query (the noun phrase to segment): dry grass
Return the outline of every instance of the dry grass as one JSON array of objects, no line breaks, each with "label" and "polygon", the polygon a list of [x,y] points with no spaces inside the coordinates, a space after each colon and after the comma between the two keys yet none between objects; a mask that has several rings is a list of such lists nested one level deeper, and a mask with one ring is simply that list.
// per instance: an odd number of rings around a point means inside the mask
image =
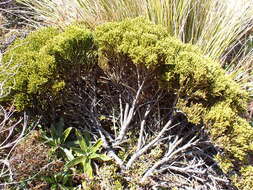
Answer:
[{"label": "dry grass", "polygon": [[251,29],[253,25],[251,22],[253,18],[253,0],[244,0],[231,4],[230,0],[142,0],[50,0],[18,0],[30,8],[34,13],[34,17],[29,20],[35,24],[42,25],[35,20],[44,21],[44,24],[64,26],[77,21],[84,22],[91,27],[109,21],[118,21],[126,18],[130,18],[138,16],[145,16],[155,23],[165,25],[172,36],[176,36],[184,42],[189,42],[201,46],[204,52],[214,58],[221,57],[224,52],[228,52],[228,48],[235,45],[235,43]]}]

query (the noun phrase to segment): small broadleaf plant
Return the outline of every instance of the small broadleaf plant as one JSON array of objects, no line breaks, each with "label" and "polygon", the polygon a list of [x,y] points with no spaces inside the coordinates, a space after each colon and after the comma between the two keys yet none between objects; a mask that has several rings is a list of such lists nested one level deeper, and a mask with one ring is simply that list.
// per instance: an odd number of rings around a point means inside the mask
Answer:
[{"label": "small broadleaf plant", "polygon": [[72,130],[72,127],[70,127],[64,130],[64,120],[61,118],[55,125],[51,125],[50,132],[50,136],[47,136],[44,132],[43,137],[44,141],[45,140],[47,144],[51,146],[51,151],[54,152],[60,149],[64,151],[65,147],[64,144],[65,146],[66,141],[70,134]]},{"label": "small broadleaf plant", "polygon": [[[111,159],[107,156],[108,155],[98,153],[98,152],[101,148],[102,144],[102,140],[100,139],[96,141],[92,146],[90,139],[90,138],[88,134],[85,134],[85,136],[81,135],[81,133],[77,130],[76,129],[77,142],[79,147],[75,148],[72,148],[71,151],[67,151],[64,153],[67,153],[69,158],[71,159],[67,164],[66,166],[69,168],[79,165],[83,166],[82,167],[83,172],[90,178],[93,178],[93,173],[92,164],[93,160],[98,160],[107,161]],[[71,156],[71,154],[73,151],[75,156]]]}]

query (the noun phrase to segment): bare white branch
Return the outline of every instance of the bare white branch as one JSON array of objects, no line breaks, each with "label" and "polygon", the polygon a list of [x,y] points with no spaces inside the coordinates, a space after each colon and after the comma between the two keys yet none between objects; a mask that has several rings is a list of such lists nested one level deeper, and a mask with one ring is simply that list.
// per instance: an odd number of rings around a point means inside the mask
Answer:
[{"label": "bare white branch", "polygon": [[156,137],[155,139],[154,139],[149,143],[132,155],[132,156],[128,162],[127,161],[126,168],[129,169],[135,160],[142,155],[153,146],[155,145],[164,134],[165,132],[170,130],[175,127],[179,125],[179,123],[176,124],[172,126],[171,125],[173,121],[171,118],[165,125],[163,128]]},{"label": "bare white branch", "polygon": [[[3,119],[0,125],[0,134],[2,134],[7,131],[8,131],[8,134],[6,138],[0,144],[0,150],[1,150],[12,147],[15,144],[23,137],[25,130],[27,127],[27,117],[24,113],[24,117],[20,119],[20,120],[13,124],[9,127],[6,126],[8,121],[10,120],[10,118],[14,112],[13,110],[13,106],[9,111],[4,111],[6,110],[2,107],[1,106],[3,117]],[[18,137],[16,139],[9,142],[10,137],[13,135],[14,129],[17,126],[21,123],[22,120],[24,122],[22,126],[22,130]]]},{"label": "bare white branch", "polygon": [[[11,116],[12,116],[14,112],[14,108],[12,106],[8,111],[1,107],[0,118],[1,116],[2,120],[0,124],[0,134],[1,136],[5,135],[6,137],[0,143],[0,151],[4,151],[7,150],[7,151],[0,159],[0,168],[1,166],[0,173],[0,178],[8,177],[11,181],[13,175],[11,169],[9,159],[10,155],[16,146],[19,142],[24,136],[25,131],[27,128],[27,119],[28,121],[26,114],[24,114],[23,118],[14,123],[11,122]],[[15,136],[14,131],[15,127],[20,126],[22,121],[23,121],[22,126],[22,130],[18,136],[13,139],[11,137]],[[0,184],[1,185],[3,185],[4,184]]]},{"label": "bare white branch", "polygon": [[117,164],[122,168],[124,167],[124,163],[117,155],[114,150],[114,149],[111,148],[108,143],[105,136],[99,128],[99,132],[103,143],[103,149],[104,147],[107,151],[108,156],[113,159],[114,159]]},{"label": "bare white branch", "polygon": [[143,176],[141,180],[141,182],[143,182],[151,175],[152,175],[155,170],[162,165],[170,161],[171,161],[172,157],[176,155],[176,154],[184,151],[190,147],[197,143],[197,141],[193,141],[197,138],[195,137],[194,137],[187,143],[181,147],[179,148],[177,148],[181,143],[183,140],[182,138],[180,139],[177,137],[176,136],[173,142],[169,144],[169,149],[168,151],[161,160],[157,161],[151,168],[147,170],[145,174]]},{"label": "bare white branch", "polygon": [[138,139],[137,150],[138,151],[140,150],[142,146],[142,142],[144,137],[143,138],[144,132],[144,130],[147,117],[151,110],[151,108],[152,107],[148,106],[144,115],[143,121],[142,119],[140,126],[141,124],[140,129],[140,134]]},{"label": "bare white branch", "polygon": [[130,107],[128,103],[127,102],[124,110],[123,112],[123,108],[122,103],[120,98],[121,122],[121,126],[119,134],[117,138],[116,137],[116,142],[114,143],[114,147],[115,146],[121,143],[121,142],[125,136],[127,129],[135,114],[135,111],[137,103],[138,100],[141,92],[143,88],[144,82],[145,81],[143,81],[140,87],[139,87],[135,97],[132,104],[131,108],[128,107]]}]

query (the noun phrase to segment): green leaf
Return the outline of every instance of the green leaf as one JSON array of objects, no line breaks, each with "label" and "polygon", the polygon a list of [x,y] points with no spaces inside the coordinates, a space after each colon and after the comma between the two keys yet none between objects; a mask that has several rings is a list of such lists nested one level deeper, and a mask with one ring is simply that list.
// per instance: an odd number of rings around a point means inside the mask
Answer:
[{"label": "green leaf", "polygon": [[57,190],[57,184],[53,184],[50,189],[53,190]]},{"label": "green leaf", "polygon": [[64,152],[66,156],[68,159],[69,160],[73,160],[74,158],[74,157],[71,150],[69,150],[65,148],[61,148]]},{"label": "green leaf", "polygon": [[67,183],[69,180],[71,176],[70,174],[64,174],[63,179],[62,180],[63,184],[67,184]]},{"label": "green leaf", "polygon": [[46,182],[50,184],[53,183],[54,183],[54,179],[52,177],[47,176],[43,177],[43,178]]},{"label": "green leaf", "polygon": [[99,159],[103,161],[108,161],[112,159],[105,154],[98,154],[94,153],[90,156],[88,157],[91,159]]},{"label": "green leaf", "polygon": [[93,151],[91,152],[97,152],[99,150],[103,143],[101,139],[98,139],[100,140],[96,140],[98,141],[93,145],[91,150]]},{"label": "green leaf", "polygon": [[99,154],[97,158],[102,160],[103,161],[107,161],[111,160],[111,158],[105,154]]},{"label": "green leaf", "polygon": [[92,153],[89,157],[90,159],[94,159],[99,158],[100,155],[95,153]]},{"label": "green leaf", "polygon": [[83,134],[83,136],[85,140],[87,146],[89,147],[90,145],[91,140],[90,135],[90,133],[86,131],[84,131]]},{"label": "green leaf", "polygon": [[59,147],[55,146],[55,144],[54,144],[51,149],[51,151],[52,153],[56,151],[58,148]]},{"label": "green leaf", "polygon": [[76,132],[76,135],[78,139],[78,143],[80,147],[83,151],[87,151],[88,147],[86,143],[84,138],[83,137],[80,133],[79,130],[74,131]]},{"label": "green leaf", "polygon": [[86,157],[88,153],[87,152],[82,150],[83,149],[77,148],[71,148],[74,152],[80,155],[86,155]]},{"label": "green leaf", "polygon": [[55,144],[56,146],[61,145],[62,141],[61,143],[61,138],[59,137],[55,140]]},{"label": "green leaf", "polygon": [[42,139],[47,142],[52,141],[52,138],[47,136],[44,132],[42,135]]},{"label": "green leaf", "polygon": [[65,142],[70,133],[72,129],[72,127],[70,127],[66,129],[63,133],[62,139],[62,143]]},{"label": "green leaf", "polygon": [[86,173],[88,177],[93,178],[93,173],[91,164],[91,160],[89,159],[85,159],[83,163],[83,169],[85,173]]},{"label": "green leaf", "polygon": [[69,188],[63,185],[59,184],[57,185],[59,186],[61,190],[68,190]]},{"label": "green leaf", "polygon": [[87,157],[85,156],[80,156],[76,158],[75,158],[66,164],[66,167],[70,168],[84,162],[85,161]]},{"label": "green leaf", "polygon": [[52,146],[56,146],[57,144],[56,145],[56,140],[54,139],[50,139],[52,140],[48,139],[50,140],[46,142],[48,145]]}]

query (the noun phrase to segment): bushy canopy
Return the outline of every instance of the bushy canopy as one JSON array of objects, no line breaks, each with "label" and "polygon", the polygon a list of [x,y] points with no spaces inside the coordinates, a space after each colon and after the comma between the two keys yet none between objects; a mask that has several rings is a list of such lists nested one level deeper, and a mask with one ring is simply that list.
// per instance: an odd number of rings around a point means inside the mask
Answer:
[{"label": "bushy canopy", "polygon": [[[144,19],[140,18],[116,23],[109,23],[99,26],[92,32],[81,26],[75,26],[67,27],[64,31],[54,28],[46,28],[30,34],[26,39],[17,41],[9,50],[4,57],[5,64],[9,63],[18,67],[12,78],[1,73],[0,79],[4,80],[8,77],[6,84],[6,89],[11,89],[9,95],[1,100],[1,102],[13,102],[17,108],[21,110],[38,106],[44,107],[51,102],[59,105],[59,94],[68,94],[68,85],[72,81],[82,77],[87,79],[87,72],[91,68],[90,65],[96,65],[101,77],[108,75],[113,76],[114,82],[125,81],[132,89],[136,85],[134,80],[139,77],[136,68],[141,68],[143,78],[148,78],[154,89],[149,88],[142,95],[144,99],[151,96],[157,88],[168,92],[167,102],[185,114],[190,122],[195,126],[204,125],[213,142],[221,149],[216,157],[223,171],[229,174],[239,188],[253,188],[252,177],[253,130],[246,120],[242,118],[248,99],[248,94],[224,72],[218,63],[204,56],[196,46],[185,44],[173,37],[169,36],[164,28],[150,23]],[[103,90],[105,90],[99,80],[94,82]]]},{"label": "bushy canopy", "polygon": [[[10,91],[9,95],[0,101],[12,101],[18,110],[23,110],[26,108],[45,107],[44,111],[49,107],[50,101],[55,103],[56,99],[59,98],[60,91],[63,91],[66,82],[74,74],[78,78],[80,70],[77,69],[81,66],[87,70],[95,57],[93,49],[95,49],[92,34],[89,30],[75,26],[71,26],[62,31],[52,27],[40,29],[39,31],[33,32],[26,38],[22,40],[18,40],[10,47],[8,52],[5,54],[4,59],[5,64],[9,64],[10,71],[0,74],[1,81],[5,81],[5,89]],[[17,68],[13,71],[13,67]]]}]

